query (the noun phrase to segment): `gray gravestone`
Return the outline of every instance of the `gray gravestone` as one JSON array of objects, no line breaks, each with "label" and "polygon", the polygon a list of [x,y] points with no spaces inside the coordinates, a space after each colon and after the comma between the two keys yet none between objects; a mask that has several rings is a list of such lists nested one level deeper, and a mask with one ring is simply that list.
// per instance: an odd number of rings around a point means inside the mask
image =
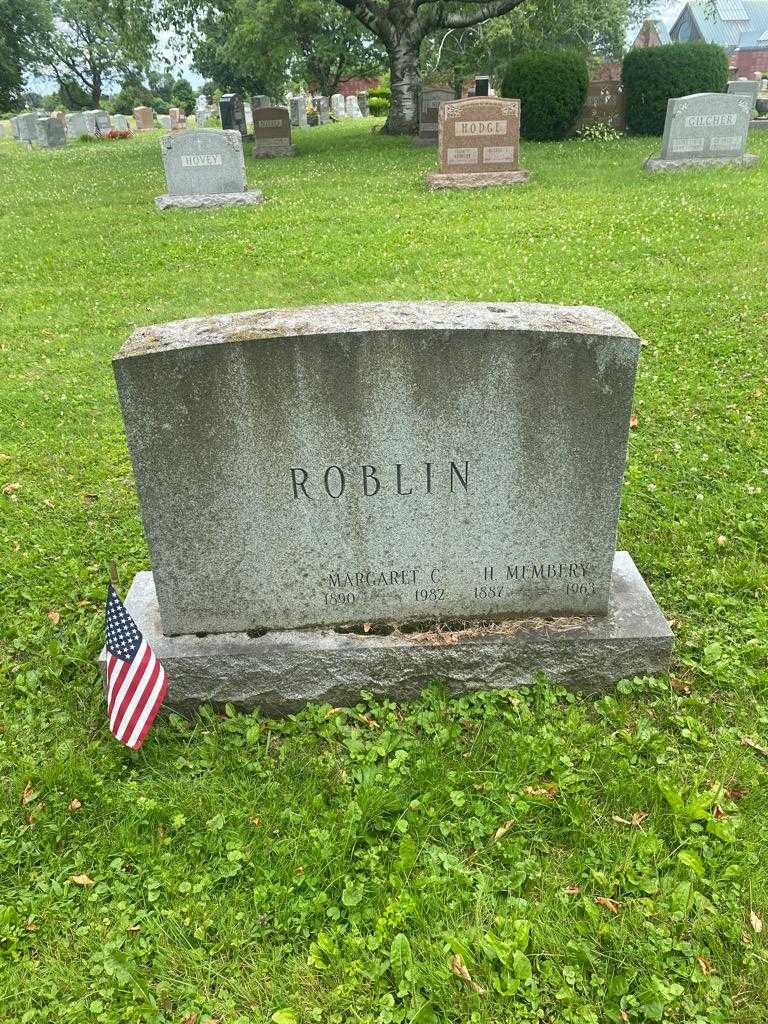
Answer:
[{"label": "gray gravestone", "polygon": [[90,134],[88,122],[85,113],[81,111],[79,112],[67,113],[65,121],[66,131],[68,138],[75,140],[84,137],[88,137]]},{"label": "gray gravestone", "polygon": [[171,207],[203,207],[229,205],[251,205],[264,201],[261,192],[247,192],[241,136],[239,132],[210,129],[197,129],[172,133],[162,138],[160,143],[169,194],[155,199],[156,207],[161,210]]},{"label": "gray gravestone", "polygon": [[369,116],[368,92],[357,93],[358,105],[362,116],[365,117]]},{"label": "gray gravestone", "polygon": [[107,135],[111,128],[111,124],[110,115],[104,110],[99,109],[87,112],[92,115],[94,128],[93,133],[99,137],[103,137]]},{"label": "gray gravestone", "polygon": [[363,116],[359,106],[358,100],[356,95],[348,95],[345,99],[346,115],[351,118],[358,119]]},{"label": "gray gravestone", "polygon": [[306,99],[303,95],[298,97],[293,97],[289,100],[290,108],[290,121],[292,127],[307,127],[307,120]]},{"label": "gray gravestone", "polygon": [[197,96],[195,111],[196,121],[196,128],[204,128],[208,113],[208,102],[207,98],[203,93]]},{"label": "gray gravestone", "polygon": [[18,115],[17,122],[19,134],[18,137],[20,141],[26,142],[31,145],[37,138],[37,124],[38,114],[33,112]]},{"label": "gray gravestone", "polygon": [[646,160],[645,168],[650,171],[678,170],[689,166],[730,163],[754,164],[759,158],[744,153],[752,108],[750,97],[738,94],[702,93],[670,99],[668,103],[660,158]]},{"label": "gray gravestone", "polygon": [[444,102],[451,102],[456,98],[453,90],[447,88],[426,86],[421,90],[419,100],[419,129],[418,136],[415,142],[421,145],[437,145],[438,139],[438,118],[440,105]]},{"label": "gray gravestone", "polygon": [[757,81],[751,81],[744,79],[728,82],[727,93],[731,95],[745,95],[750,97],[752,109],[754,109],[761,87],[761,82]]},{"label": "gray gravestone", "polygon": [[331,109],[331,115],[336,119],[341,119],[347,117],[346,110],[345,99],[343,95],[338,93],[333,95],[330,97]]},{"label": "gray gravestone", "polygon": [[256,94],[251,97],[251,110],[257,109],[260,107],[268,107],[273,105],[270,97],[262,94]]},{"label": "gray gravestone", "polygon": [[520,614],[604,614],[607,610],[639,341],[616,317],[591,307],[446,303],[375,303],[301,310],[258,311],[175,323],[139,331],[119,352],[115,367],[165,632],[219,632],[431,617],[481,619]]},{"label": "gray gravestone", "polygon": [[130,129],[126,115],[120,114],[114,114],[112,117],[112,127],[118,131],[129,131]]},{"label": "gray gravestone", "polygon": [[254,156],[261,157],[292,156],[294,152],[291,137],[291,123],[289,111],[284,107],[260,107],[253,110],[254,120]]},{"label": "gray gravestone", "polygon": [[222,95],[219,105],[221,124],[223,130],[238,130],[243,138],[247,133],[247,127],[244,108],[244,103],[241,95],[236,93]]},{"label": "gray gravestone", "polygon": [[56,117],[50,116],[48,117],[40,117],[37,121],[37,136],[36,140],[37,144],[40,148],[60,148],[65,146],[66,142],[66,132],[65,125]]},{"label": "gray gravestone", "polygon": [[157,114],[157,120],[161,127],[168,131],[171,131],[172,124],[170,115]]},{"label": "gray gravestone", "polygon": [[319,125],[324,125],[330,122],[330,107],[328,98],[323,96],[316,96],[314,99],[314,106],[317,113],[318,121]]},{"label": "gray gravestone", "polygon": [[18,116],[15,116],[10,118],[11,132],[12,138],[18,140],[20,139]]}]

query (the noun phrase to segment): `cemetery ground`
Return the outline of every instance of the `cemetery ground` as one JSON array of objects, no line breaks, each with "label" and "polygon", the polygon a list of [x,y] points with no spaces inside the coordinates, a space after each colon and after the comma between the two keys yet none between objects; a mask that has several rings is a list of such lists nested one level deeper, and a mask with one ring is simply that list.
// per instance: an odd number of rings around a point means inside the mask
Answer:
[{"label": "cemetery ground", "polygon": [[[640,169],[658,139],[523,145],[521,165],[533,173],[528,187],[429,194],[423,180],[437,153],[377,135],[361,122],[298,132],[296,158],[246,162],[249,182],[268,197],[263,207],[156,213],[152,200],[165,190],[157,132],[125,142],[79,144],[47,153],[0,141],[2,305],[0,324],[0,1020],[18,1022],[439,1022],[754,1022],[768,1014],[768,449],[764,422],[768,403],[765,192],[768,175],[768,138],[749,139],[762,165],[651,176]],[[547,686],[446,700],[437,684],[408,707],[362,698],[355,708],[312,707],[283,722],[230,714],[159,720],[140,754],[132,754],[108,736],[97,669],[108,559],[116,557],[124,586],[148,561],[109,359],[137,325],[234,310],[357,300],[424,298],[595,304],[617,313],[643,338],[618,547],[629,550],[677,634],[671,678],[628,680],[604,697],[579,697]]]}]

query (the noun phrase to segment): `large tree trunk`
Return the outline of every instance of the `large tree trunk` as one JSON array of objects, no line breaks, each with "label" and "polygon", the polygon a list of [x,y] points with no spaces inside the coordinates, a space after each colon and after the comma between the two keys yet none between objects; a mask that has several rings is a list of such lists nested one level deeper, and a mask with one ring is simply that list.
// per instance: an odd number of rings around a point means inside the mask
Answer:
[{"label": "large tree trunk", "polygon": [[405,34],[389,49],[391,85],[390,111],[383,132],[390,134],[416,134],[418,130],[418,104],[421,81],[419,67],[419,55],[421,39],[416,40]]}]

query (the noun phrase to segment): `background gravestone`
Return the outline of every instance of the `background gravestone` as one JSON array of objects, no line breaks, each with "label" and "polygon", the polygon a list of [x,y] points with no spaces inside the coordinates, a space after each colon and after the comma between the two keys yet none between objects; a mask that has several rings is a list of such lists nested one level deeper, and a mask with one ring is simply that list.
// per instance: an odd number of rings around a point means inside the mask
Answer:
[{"label": "background gravestone", "polygon": [[606,125],[622,133],[625,129],[625,108],[623,86],[621,82],[605,81],[589,81],[585,103],[577,125],[578,129],[594,125]]},{"label": "background gravestone", "polygon": [[362,114],[358,102],[357,95],[348,95],[345,99],[345,108],[347,117],[358,119],[362,117]]},{"label": "background gravestone", "polygon": [[739,94],[702,93],[668,100],[660,158],[649,159],[644,166],[649,171],[675,170],[697,165],[732,163],[755,164],[759,158],[745,153],[747,137],[752,109],[751,97]]},{"label": "background gravestone", "polygon": [[490,94],[490,78],[486,75],[481,75],[476,77],[475,81],[474,96],[477,97],[488,97]]},{"label": "background gravestone", "polygon": [[60,148],[66,146],[66,132],[65,125],[56,117],[51,116],[47,117],[40,117],[37,121],[37,136],[36,140],[37,144],[40,148]]},{"label": "background gravestone", "polygon": [[253,131],[254,141],[254,156],[261,157],[291,156],[295,153],[291,138],[291,123],[288,109],[284,107],[261,107],[253,109],[254,123]]},{"label": "background gravestone", "polygon": [[520,100],[486,97],[457,100],[442,104],[440,108],[438,129],[440,161],[440,173],[427,175],[427,183],[431,189],[480,187],[525,183],[529,177],[529,172],[519,169]]},{"label": "background gravestone", "polygon": [[313,100],[318,119],[318,124],[323,125],[329,123],[330,119],[330,107],[328,98],[323,96],[316,96]]},{"label": "background gravestone", "polygon": [[26,142],[31,145],[33,141],[36,141],[37,135],[37,122],[38,114],[33,112],[18,115],[17,122],[19,133],[18,137],[20,141]]},{"label": "background gravestone", "polygon": [[171,133],[161,139],[160,145],[169,194],[156,198],[155,203],[160,211],[172,207],[192,208],[231,205],[253,205],[263,201],[263,195],[257,191],[247,191],[241,134],[232,130],[197,129]]},{"label": "background gravestone", "polygon": [[172,124],[170,115],[158,114],[157,116],[157,120],[160,126],[167,131],[171,131]]},{"label": "background gravestone", "polygon": [[[614,550],[639,344],[633,332],[611,314],[593,308],[494,303],[375,303],[220,315],[141,329],[118,352],[114,367],[154,574],[137,577],[127,601],[169,674],[171,704],[234,700],[285,712],[310,699],[347,703],[356,686],[408,697],[431,679],[444,678],[451,690],[530,683],[540,669],[558,680],[591,686],[668,667],[670,631],[628,555]],[[481,628],[469,644],[420,644],[405,637],[342,635],[327,628],[350,623],[496,620],[520,615],[529,617],[490,647]],[[248,635],[267,628],[289,632]],[[541,616],[561,616],[550,627]]]},{"label": "background gravestone", "polygon": [[247,126],[245,118],[243,97],[236,93],[221,95],[219,105],[220,117],[222,129],[229,130],[238,130],[244,138],[247,133]]},{"label": "background gravestone", "polygon": [[306,99],[303,95],[298,97],[293,97],[289,100],[290,122],[292,127],[307,127],[307,120]]},{"label": "background gravestone", "polygon": [[419,145],[436,145],[438,141],[438,116],[441,103],[454,101],[456,98],[454,90],[444,87],[426,86],[421,89],[419,99],[419,127],[418,136],[414,141]]},{"label": "background gravestone", "polygon": [[761,89],[761,81],[737,80],[728,83],[727,89],[727,93],[731,95],[745,95],[751,98],[752,108],[754,108]]},{"label": "background gravestone", "polygon": [[133,112],[137,131],[147,131],[154,129],[154,112],[152,108],[145,106],[139,106],[134,108]]},{"label": "background gravestone", "polygon": [[338,93],[332,95],[330,98],[332,116],[336,119],[342,119],[347,116],[346,109],[345,99],[343,95]]},{"label": "background gravestone", "polygon": [[367,118],[369,114],[368,92],[362,92],[357,94],[358,105],[362,116]]},{"label": "background gravestone", "polygon": [[67,113],[65,123],[67,137],[74,140],[83,137],[88,137],[90,133],[87,121],[84,112],[75,112],[71,113]]},{"label": "background gravestone", "polygon": [[181,124],[181,109],[178,107],[169,107],[170,129],[173,131],[178,130]]},{"label": "background gravestone", "polygon": [[270,97],[262,94],[256,94],[251,97],[251,111],[260,107],[268,107],[273,105]]},{"label": "background gravestone", "polygon": [[103,137],[107,135],[111,128],[111,121],[110,116],[107,111],[99,109],[88,112],[93,115],[94,133],[97,137]]},{"label": "background gravestone", "polygon": [[18,118],[19,117],[15,116],[10,119],[11,129],[11,134],[13,139],[20,140],[20,132],[19,127]]},{"label": "background gravestone", "polygon": [[126,116],[122,114],[114,114],[112,117],[112,127],[117,131],[129,131],[130,127]]}]

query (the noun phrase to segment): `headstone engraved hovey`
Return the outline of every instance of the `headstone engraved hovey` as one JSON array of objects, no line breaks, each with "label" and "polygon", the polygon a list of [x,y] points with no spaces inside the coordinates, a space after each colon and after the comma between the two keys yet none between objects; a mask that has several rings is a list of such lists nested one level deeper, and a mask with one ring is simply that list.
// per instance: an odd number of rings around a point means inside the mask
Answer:
[{"label": "headstone engraved hovey", "polygon": [[[233,700],[284,712],[314,698],[353,703],[355,686],[399,697],[410,696],[431,679],[442,678],[452,691],[529,683],[541,668],[557,680],[596,687],[619,678],[665,670],[669,658],[670,631],[628,555],[614,550],[639,344],[636,335],[613,315],[593,308],[494,303],[373,303],[289,310],[263,310],[184,321],[138,330],[116,355],[114,367],[154,574],[140,573],[127,601],[169,674],[171,703]],[[328,631],[345,623],[484,622],[529,616],[506,635],[446,645],[414,643],[413,638]],[[541,616],[567,616],[548,627]],[[262,629],[290,630],[259,636]]]},{"label": "headstone engraved hovey", "polygon": [[154,200],[158,209],[162,210],[172,207],[184,207],[191,208],[230,205],[253,205],[263,201],[263,195],[257,191],[247,191],[241,134],[235,130],[197,129],[171,133],[161,139],[160,145],[169,193]]},{"label": "headstone engraved hovey", "polygon": [[229,93],[221,96],[219,104],[221,127],[226,130],[238,130],[243,137],[247,134],[247,126],[245,118],[244,103],[242,96],[237,93]]},{"label": "headstone engraved hovey", "polygon": [[426,175],[429,188],[482,187],[500,184],[518,184],[528,180],[529,173],[519,168],[520,100],[485,97],[452,101],[440,105],[438,127],[440,162],[440,173]]},{"label": "headstone engraved hovey", "polygon": [[419,101],[419,128],[417,142],[423,145],[438,144],[438,118],[440,105],[445,102],[452,102],[456,98],[453,90],[444,87],[426,86],[421,90]]},{"label": "headstone engraved hovey", "polygon": [[738,94],[703,93],[668,100],[668,104],[660,157],[647,160],[644,167],[650,171],[675,170],[697,165],[732,163],[755,164],[759,158],[745,153],[747,137],[752,108],[751,97]]},{"label": "headstone engraved hovey", "polygon": [[625,131],[625,110],[623,86],[621,82],[609,81],[591,81],[588,85],[584,107],[579,119],[578,128],[594,125],[606,125],[620,132]]},{"label": "headstone engraved hovey", "polygon": [[291,137],[291,123],[289,111],[284,107],[257,107],[253,111],[254,156],[259,157],[292,156],[294,152]]}]

